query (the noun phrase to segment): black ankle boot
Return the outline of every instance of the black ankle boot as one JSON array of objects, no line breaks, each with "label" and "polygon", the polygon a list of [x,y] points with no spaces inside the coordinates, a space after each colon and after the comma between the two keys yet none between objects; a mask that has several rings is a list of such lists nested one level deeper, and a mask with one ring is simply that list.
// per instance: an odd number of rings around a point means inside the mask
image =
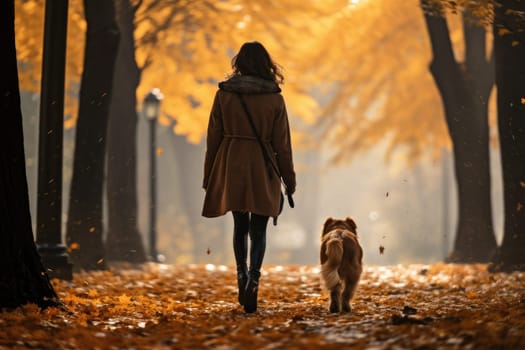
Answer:
[{"label": "black ankle boot", "polygon": [[258,287],[260,275],[260,271],[250,271],[248,277],[248,282],[247,282],[244,294],[244,302],[243,306],[246,313],[254,313],[257,309],[257,301]]},{"label": "black ankle boot", "polygon": [[248,272],[245,270],[238,270],[237,272],[238,292],[238,301],[240,305],[244,305],[245,295],[245,289],[247,284],[248,278]]}]

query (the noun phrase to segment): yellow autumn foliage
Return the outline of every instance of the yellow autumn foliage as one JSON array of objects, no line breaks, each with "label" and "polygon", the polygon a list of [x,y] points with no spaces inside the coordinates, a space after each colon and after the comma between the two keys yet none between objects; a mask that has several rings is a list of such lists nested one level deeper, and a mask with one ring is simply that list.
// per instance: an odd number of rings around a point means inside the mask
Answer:
[{"label": "yellow autumn foliage", "polygon": [[[367,150],[383,142],[387,142],[387,158],[397,151],[402,150],[407,160],[411,162],[425,156],[439,157],[442,149],[451,147],[440,96],[428,68],[433,58],[420,4],[417,0],[402,1],[363,1],[332,23],[331,29],[324,34],[325,39],[318,42],[323,44],[313,62],[325,61],[319,73],[324,80],[333,82],[333,98],[325,107],[322,120],[323,125],[328,125],[326,136],[331,142],[333,159],[336,163],[350,161],[358,151]],[[461,63],[464,58],[464,49],[461,17],[453,13],[460,8],[475,5],[466,2],[456,4],[446,16],[456,59]],[[330,38],[337,38],[337,46],[333,47],[335,41]],[[341,28],[349,28],[347,34]]]},{"label": "yellow autumn foliage", "polygon": [[[17,58],[19,62],[19,70],[20,88],[27,91],[40,92],[43,43],[44,17],[45,2],[36,0],[15,1],[15,32],[17,52]],[[76,119],[78,90],[82,69],[86,24],[83,13],[82,0],[70,0],[69,5],[68,30],[66,58],[65,103],[65,127],[72,127]]]},{"label": "yellow autumn foliage", "polygon": [[[329,141],[336,162],[349,161],[357,153],[387,140],[390,154],[404,145],[409,159],[414,160],[431,150],[436,157],[443,147],[450,146],[439,95],[428,69],[431,53],[421,9],[417,0],[399,1],[373,0],[350,1],[334,0],[269,0],[262,3],[246,0],[210,1],[144,0],[136,13],[135,23],[136,59],[142,72],[137,94],[140,111],[142,98],[153,88],[159,88],[163,94],[161,125],[172,126],[175,133],[186,136],[190,142],[199,143],[204,136],[213,97],[217,88],[217,82],[224,79],[231,70],[230,61],[243,42],[253,40],[262,42],[277,62],[284,68],[285,80],[283,90],[291,117],[301,118],[293,125],[304,125],[314,130],[319,117],[328,131],[322,141]],[[16,35],[22,89],[38,92],[40,79],[44,9],[44,2],[36,0],[16,1]],[[77,96],[82,67],[86,24],[84,18],[81,0],[71,0],[69,15],[66,81],[66,128],[74,125],[77,112]],[[449,23],[457,58],[463,56],[461,26],[456,15]],[[304,143],[305,134],[296,134],[293,141]],[[456,8],[471,4],[457,1]]]},{"label": "yellow autumn foliage", "polygon": [[[345,1],[329,1],[325,2],[292,0],[284,1],[268,1],[262,6],[247,0],[227,1],[197,1],[145,0],[136,13],[135,39],[137,44],[136,57],[139,67],[143,68],[141,82],[137,92],[139,100],[153,87],[159,87],[165,96],[162,108],[164,115],[160,120],[166,125],[171,124],[170,119],[176,120],[175,133],[186,135],[191,142],[199,142],[203,137],[217,82],[225,78],[230,70],[230,59],[244,41],[253,40],[261,41],[268,49],[276,61],[285,67],[287,82],[284,88],[291,113],[312,123],[318,113],[318,103],[308,92],[308,83],[301,78],[302,72],[294,68],[301,66],[294,62],[301,59],[312,46],[303,44],[315,40],[311,35],[315,30],[315,19],[337,10]],[[21,87],[29,91],[39,91],[42,49],[44,2],[35,0],[16,3],[17,45],[19,52]],[[66,83],[66,127],[73,126],[76,116],[76,99],[82,67],[86,25],[81,0],[74,0],[70,2],[68,37]]]},{"label": "yellow autumn foliage", "polygon": [[[169,28],[158,36],[158,42],[140,42],[137,56],[139,64],[148,62],[149,66],[143,73],[137,96],[143,96],[153,87],[160,87],[166,97],[163,103],[163,110],[169,118],[164,120],[164,124],[171,124],[171,120],[175,120],[174,132],[187,136],[190,141],[197,143],[203,138],[207,123],[213,97],[217,88],[217,82],[226,78],[231,69],[231,58],[244,41],[257,40],[263,43],[277,62],[285,68],[286,83],[283,88],[291,115],[299,117],[311,124],[315,121],[319,111],[318,101],[308,91],[310,85],[302,69],[305,65],[297,62],[308,58],[308,52],[315,48],[316,19],[320,16],[329,16],[340,8],[344,1],[332,1],[321,4],[316,1],[267,1],[263,6],[253,1],[240,1],[212,2],[205,1],[194,3],[184,9],[186,16],[184,21],[173,20]],[[151,23],[146,20],[140,20],[136,31],[144,37],[149,37],[152,30]],[[172,12],[163,10],[158,13],[157,21],[162,24],[167,21],[163,16],[173,16]],[[138,11],[137,15],[139,19],[150,14]]]}]

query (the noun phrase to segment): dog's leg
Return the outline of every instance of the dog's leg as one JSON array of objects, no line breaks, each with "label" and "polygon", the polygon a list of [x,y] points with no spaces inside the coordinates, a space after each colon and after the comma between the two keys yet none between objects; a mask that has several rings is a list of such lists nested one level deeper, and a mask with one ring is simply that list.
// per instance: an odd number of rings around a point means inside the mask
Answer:
[{"label": "dog's leg", "polygon": [[350,300],[353,298],[354,293],[357,286],[357,281],[353,280],[346,280],[345,282],[345,286],[342,293],[342,311],[345,312],[351,312]]},{"label": "dog's leg", "polygon": [[338,283],[335,287],[330,290],[330,301],[329,310],[331,313],[335,313],[340,312],[341,308],[341,283]]}]

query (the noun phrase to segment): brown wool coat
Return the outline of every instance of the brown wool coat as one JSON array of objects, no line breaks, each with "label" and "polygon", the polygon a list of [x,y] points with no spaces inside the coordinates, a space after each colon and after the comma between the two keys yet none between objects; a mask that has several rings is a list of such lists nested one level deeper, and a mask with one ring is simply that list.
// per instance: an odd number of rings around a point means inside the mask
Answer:
[{"label": "brown wool coat", "polygon": [[[209,120],[207,136],[207,146],[205,158],[203,187],[206,191],[202,213],[203,217],[215,217],[223,215],[229,211],[240,211],[275,217],[279,215],[280,193],[280,181],[273,171],[271,177],[265,163],[262,152],[253,132],[239,98],[236,93],[220,90],[216,94]],[[289,124],[284,99],[280,93],[261,93],[259,94],[243,94],[244,98],[260,137],[264,141],[273,162],[277,164],[284,182],[291,193],[295,192],[296,182],[292,156]]]}]

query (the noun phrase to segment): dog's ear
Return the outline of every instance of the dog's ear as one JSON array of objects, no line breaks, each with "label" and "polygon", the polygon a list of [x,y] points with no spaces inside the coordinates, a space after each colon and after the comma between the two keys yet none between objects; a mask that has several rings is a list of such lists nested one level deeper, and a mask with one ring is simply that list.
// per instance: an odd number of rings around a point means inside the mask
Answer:
[{"label": "dog's ear", "polygon": [[350,230],[356,234],[357,226],[355,222],[351,217],[347,217],[345,220],[346,225],[352,229]]},{"label": "dog's ear", "polygon": [[322,231],[322,235],[323,234],[327,233],[330,229],[330,226],[336,221],[331,217],[327,217],[323,225]]}]

